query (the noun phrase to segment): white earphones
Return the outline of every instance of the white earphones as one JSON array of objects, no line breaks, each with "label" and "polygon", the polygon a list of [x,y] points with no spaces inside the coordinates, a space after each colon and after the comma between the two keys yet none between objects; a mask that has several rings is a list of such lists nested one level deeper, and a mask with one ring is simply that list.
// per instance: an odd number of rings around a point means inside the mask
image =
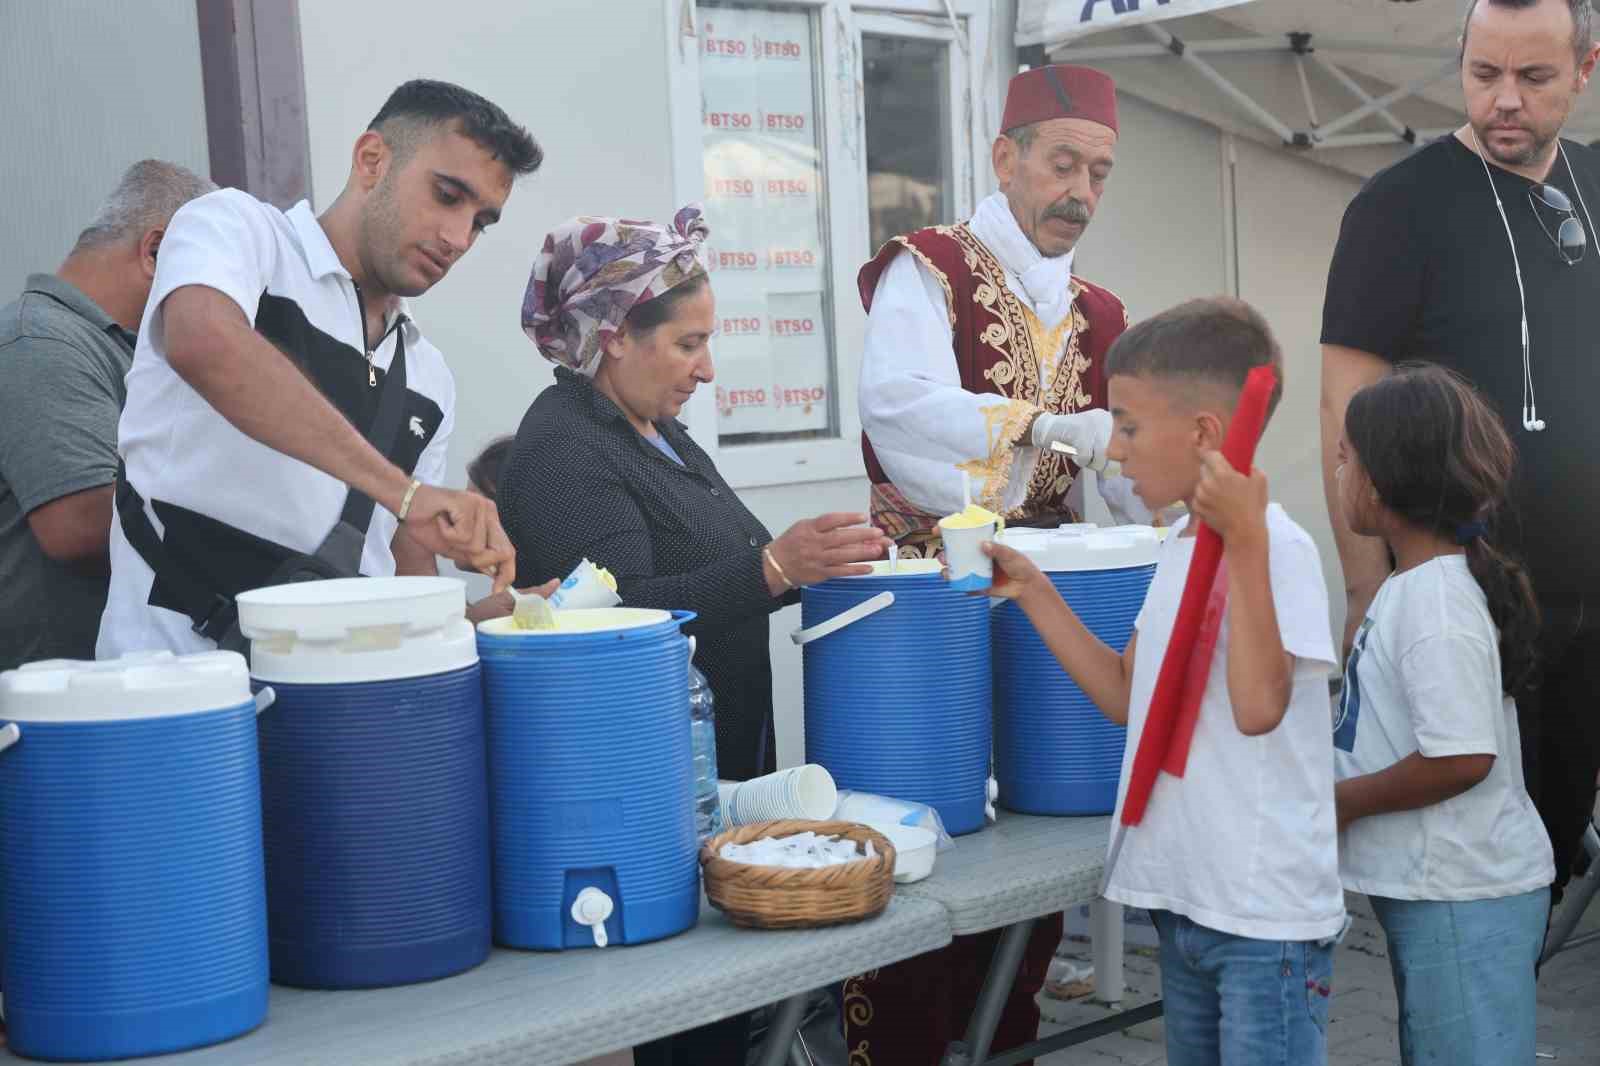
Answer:
[{"label": "white earphones", "polygon": [[[1531,375],[1529,330],[1526,309],[1526,297],[1515,240],[1500,196],[1474,127],[1467,125],[1488,181],[1507,236],[1513,258],[1513,265],[1519,293],[1523,380],[1522,425],[1527,432],[1543,432],[1548,424],[1538,417],[1536,396]],[[1578,182],[1558,136],[1557,146],[1589,225],[1588,233],[1595,233],[1594,225]]]}]

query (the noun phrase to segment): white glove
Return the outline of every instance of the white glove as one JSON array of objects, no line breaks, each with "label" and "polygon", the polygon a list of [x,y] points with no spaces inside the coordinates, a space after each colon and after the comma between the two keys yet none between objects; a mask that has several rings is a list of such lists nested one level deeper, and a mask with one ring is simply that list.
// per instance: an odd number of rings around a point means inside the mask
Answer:
[{"label": "white glove", "polygon": [[1033,446],[1047,450],[1054,441],[1073,447],[1077,453],[1074,459],[1078,466],[1099,471],[1105,468],[1113,421],[1109,412],[1101,408],[1063,415],[1042,414],[1037,417],[1032,428],[1031,438]]}]

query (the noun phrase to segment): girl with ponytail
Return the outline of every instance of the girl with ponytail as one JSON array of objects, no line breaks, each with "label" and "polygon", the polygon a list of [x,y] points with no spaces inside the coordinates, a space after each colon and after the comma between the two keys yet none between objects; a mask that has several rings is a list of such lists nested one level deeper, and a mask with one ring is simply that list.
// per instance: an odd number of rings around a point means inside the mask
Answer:
[{"label": "girl with ponytail", "polygon": [[1554,870],[1550,841],[1524,785],[1515,699],[1534,680],[1538,611],[1526,570],[1495,545],[1495,532],[1517,456],[1499,419],[1462,378],[1438,366],[1410,364],[1357,393],[1348,406],[1340,449],[1338,501],[1351,531],[1385,540],[1396,567],[1374,598],[1347,659],[1344,690],[1334,716],[1341,873],[1346,889],[1366,893],[1387,936],[1400,1007],[1400,1041],[1404,1063],[1444,1061],[1460,1066],[1532,1061],[1535,1049],[1535,967],[1543,940]]}]

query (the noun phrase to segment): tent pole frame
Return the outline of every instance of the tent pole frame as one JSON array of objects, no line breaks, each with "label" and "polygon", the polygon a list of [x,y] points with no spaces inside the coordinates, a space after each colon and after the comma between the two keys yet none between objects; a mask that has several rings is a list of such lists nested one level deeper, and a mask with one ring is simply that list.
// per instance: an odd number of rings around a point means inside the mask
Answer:
[{"label": "tent pole frame", "polygon": [[[1181,59],[1258,124],[1290,147],[1319,150],[1418,143],[1449,131],[1416,131],[1394,115],[1392,105],[1419,93],[1457,72],[1460,58],[1450,50],[1347,39],[1322,39],[1305,32],[1288,33],[1285,38],[1251,37],[1187,42],[1158,25],[1148,22],[1140,28],[1155,41],[1151,43],[1078,48],[1065,41],[1044,45],[1051,60],[1097,61],[1172,56]],[[1247,93],[1203,57],[1285,52],[1294,54],[1310,124],[1308,129],[1293,129]],[[1378,54],[1440,59],[1442,64],[1429,74],[1375,97],[1338,65],[1321,53],[1330,51]],[[1360,102],[1353,109],[1320,124],[1305,65],[1308,57]],[[1390,133],[1344,133],[1347,129],[1376,114],[1391,129]]]}]

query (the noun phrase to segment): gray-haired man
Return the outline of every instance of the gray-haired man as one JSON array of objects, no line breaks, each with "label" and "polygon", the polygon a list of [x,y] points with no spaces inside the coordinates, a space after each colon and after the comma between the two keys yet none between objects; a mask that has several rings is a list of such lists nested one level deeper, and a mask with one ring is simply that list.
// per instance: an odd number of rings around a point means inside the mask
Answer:
[{"label": "gray-haired man", "polygon": [[31,274],[20,297],[0,310],[0,591],[0,671],[45,658],[93,658],[97,632],[107,593],[108,540],[118,459],[116,432],[137,333],[154,277],[157,253],[167,224],[179,207],[216,186],[178,165],[147,159],[130,167],[55,274]]}]

